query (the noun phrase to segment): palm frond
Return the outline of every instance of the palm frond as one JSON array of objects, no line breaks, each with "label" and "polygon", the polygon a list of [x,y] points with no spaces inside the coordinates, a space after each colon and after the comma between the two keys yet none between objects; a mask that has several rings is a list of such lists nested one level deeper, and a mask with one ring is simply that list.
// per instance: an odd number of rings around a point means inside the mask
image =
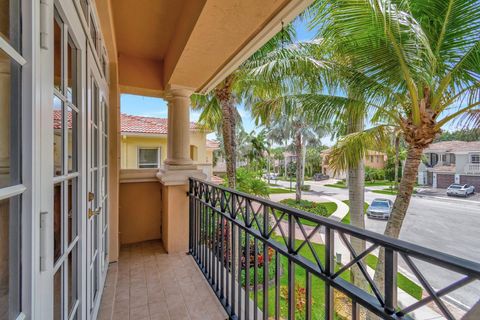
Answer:
[{"label": "palm frond", "polygon": [[357,166],[364,158],[368,150],[385,150],[390,140],[390,126],[386,125],[381,125],[358,132],[352,133],[341,138],[338,141],[331,149],[329,153],[329,167],[336,173],[347,170],[348,168]]}]

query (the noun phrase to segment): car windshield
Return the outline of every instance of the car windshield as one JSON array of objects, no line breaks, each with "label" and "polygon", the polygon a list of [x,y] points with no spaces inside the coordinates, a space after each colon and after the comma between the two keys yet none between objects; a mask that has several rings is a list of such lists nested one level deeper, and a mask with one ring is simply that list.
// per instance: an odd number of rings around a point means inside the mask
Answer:
[{"label": "car windshield", "polygon": [[374,200],[371,205],[372,207],[381,208],[389,208],[389,204],[388,201],[384,201]]},{"label": "car windshield", "polygon": [[448,188],[453,189],[460,189],[463,187],[460,185],[450,185],[450,187]]}]

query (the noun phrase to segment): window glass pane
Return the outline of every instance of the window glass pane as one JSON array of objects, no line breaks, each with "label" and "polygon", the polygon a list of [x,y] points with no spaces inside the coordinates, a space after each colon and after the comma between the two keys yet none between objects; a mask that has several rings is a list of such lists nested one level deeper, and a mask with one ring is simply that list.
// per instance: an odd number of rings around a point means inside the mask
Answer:
[{"label": "window glass pane", "polygon": [[98,111],[99,107],[98,104],[98,98],[99,90],[97,85],[94,81],[92,96],[92,109],[93,121],[95,125],[98,125]]},{"label": "window glass pane", "polygon": [[63,42],[62,31],[61,26],[58,20],[58,17],[55,17],[54,22],[54,87],[61,91],[62,89],[62,60]]},{"label": "window glass pane", "polygon": [[63,251],[62,240],[62,214],[63,194],[61,182],[54,185],[54,226],[54,261],[56,262],[61,255]]},{"label": "window glass pane", "polygon": [[19,65],[15,62],[4,52],[0,49],[0,188],[15,185],[20,183],[20,151],[21,147],[20,132],[20,117],[21,113],[20,104],[20,74],[21,70]]},{"label": "window glass pane", "polygon": [[[87,0],[80,0],[81,5],[83,13],[85,18],[88,17],[88,4]],[[88,23],[88,19],[86,19],[87,21]]]},{"label": "window glass pane", "polygon": [[78,191],[77,190],[77,179],[75,178],[68,181],[68,228],[67,232],[68,232],[67,238],[69,244],[74,240],[78,233],[77,222],[78,224],[78,216],[77,211],[78,207],[77,198]]},{"label": "window glass pane", "polygon": [[67,113],[68,129],[67,133],[68,137],[68,172],[70,173],[78,171],[77,167],[78,161],[78,123],[77,118],[78,120],[78,115],[76,111],[68,106]]},{"label": "window glass pane", "polygon": [[64,292],[62,289],[62,271],[63,267],[60,267],[58,271],[55,273],[54,278],[54,310],[53,308],[54,314],[54,320],[61,320],[62,318],[62,293]]},{"label": "window glass pane", "polygon": [[69,37],[67,48],[68,52],[67,53],[67,73],[68,71],[67,80],[67,89],[66,96],[69,101],[76,104],[76,90],[75,86],[76,82],[76,61],[77,61],[75,48],[73,44],[73,40]]},{"label": "window glass pane", "polygon": [[77,258],[77,246],[74,246],[68,257],[68,303],[69,317],[71,317],[72,312],[76,302],[78,298],[78,278],[77,265],[78,267]]},{"label": "window glass pane", "polygon": [[63,171],[63,137],[63,127],[64,123],[63,112],[63,104],[58,97],[54,96],[53,103],[53,122],[54,140],[53,153],[54,163],[54,176],[62,175]]},{"label": "window glass pane", "polygon": [[20,282],[21,266],[20,261],[21,251],[20,241],[21,237],[20,218],[20,196],[9,199],[0,200],[0,320],[5,320],[13,318],[20,313]]},{"label": "window glass pane", "polygon": [[158,161],[158,149],[140,149],[139,152],[139,163],[142,164],[156,164]]},{"label": "window glass pane", "polygon": [[97,42],[97,30],[94,21],[93,16],[90,16],[90,35],[93,41],[94,47],[96,49],[98,45]]}]

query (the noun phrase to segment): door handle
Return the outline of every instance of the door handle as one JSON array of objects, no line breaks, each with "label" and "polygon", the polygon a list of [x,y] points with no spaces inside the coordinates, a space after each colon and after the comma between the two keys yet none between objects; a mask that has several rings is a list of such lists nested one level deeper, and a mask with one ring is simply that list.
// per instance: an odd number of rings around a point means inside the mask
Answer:
[{"label": "door handle", "polygon": [[94,216],[97,215],[99,215],[101,212],[102,207],[100,207],[96,210],[95,211],[89,208],[88,211],[88,219],[89,219]]},{"label": "door handle", "polygon": [[95,196],[93,192],[89,192],[88,195],[88,201],[90,202],[94,200]]}]

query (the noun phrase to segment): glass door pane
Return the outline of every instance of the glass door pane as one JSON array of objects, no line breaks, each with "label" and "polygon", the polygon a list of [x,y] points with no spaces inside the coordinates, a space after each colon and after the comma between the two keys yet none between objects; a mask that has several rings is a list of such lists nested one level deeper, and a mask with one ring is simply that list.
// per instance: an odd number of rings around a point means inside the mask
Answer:
[{"label": "glass door pane", "polygon": [[79,51],[75,45],[70,29],[60,14],[61,10],[55,10],[54,25],[54,64],[53,68],[54,78],[53,84],[54,92],[52,107],[53,127],[53,162],[54,166],[53,189],[53,227],[54,249],[53,305],[54,319],[64,320],[77,317],[79,303],[79,296],[78,274],[81,269],[81,260],[78,255],[78,250],[80,238],[78,231],[80,217],[79,213],[80,197],[79,178],[80,174],[79,169],[79,128],[80,110],[77,105],[77,94],[78,74],[75,70],[80,70],[79,61]]}]

